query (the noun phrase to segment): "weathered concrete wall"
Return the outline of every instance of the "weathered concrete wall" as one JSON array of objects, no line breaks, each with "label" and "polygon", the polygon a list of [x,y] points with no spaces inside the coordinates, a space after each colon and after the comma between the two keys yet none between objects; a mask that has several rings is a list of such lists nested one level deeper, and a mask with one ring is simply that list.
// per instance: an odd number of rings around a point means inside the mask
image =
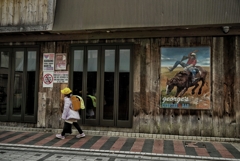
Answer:
[{"label": "weathered concrete wall", "polygon": [[1,0],[0,3],[0,32],[14,32],[35,31],[39,31],[52,30],[54,21],[55,10],[56,4],[56,0]]}]

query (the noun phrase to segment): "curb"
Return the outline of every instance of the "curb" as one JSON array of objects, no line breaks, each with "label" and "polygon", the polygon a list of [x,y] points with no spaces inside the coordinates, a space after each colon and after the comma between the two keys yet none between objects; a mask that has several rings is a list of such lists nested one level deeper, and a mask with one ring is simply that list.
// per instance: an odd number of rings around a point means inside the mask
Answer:
[{"label": "curb", "polygon": [[[140,138],[155,139],[174,140],[178,140],[201,141],[205,141],[209,142],[213,141],[220,142],[229,142],[240,143],[240,139],[238,138],[230,138],[218,137],[214,137],[194,136],[188,136],[174,135],[156,134],[136,133],[119,132],[107,131],[102,131],[88,130],[84,130],[84,133],[87,135],[97,136],[124,137]],[[0,126],[1,131],[15,131],[32,132],[36,132],[55,133],[61,133],[62,129],[41,128],[34,128],[18,127]],[[77,130],[73,129],[73,135],[77,134]]]}]

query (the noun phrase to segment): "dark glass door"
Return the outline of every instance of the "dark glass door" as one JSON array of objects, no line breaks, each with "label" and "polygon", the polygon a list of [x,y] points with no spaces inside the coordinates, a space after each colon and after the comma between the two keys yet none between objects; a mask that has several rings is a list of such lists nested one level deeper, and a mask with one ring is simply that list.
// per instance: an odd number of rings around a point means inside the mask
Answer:
[{"label": "dark glass door", "polygon": [[103,47],[102,48],[102,59],[101,63],[102,65],[101,84],[101,92],[100,96],[101,100],[100,108],[101,106],[100,119],[100,124],[104,126],[114,126],[116,118],[115,114],[116,110],[115,106],[116,106],[115,102],[116,102],[115,98],[115,94],[116,88],[115,90],[116,82],[116,76],[117,76],[115,71],[116,67],[116,47],[114,46],[105,46]]},{"label": "dark glass door", "polygon": [[2,121],[7,121],[8,118],[7,115],[9,109],[9,105],[8,101],[9,97],[8,93],[9,89],[9,81],[10,83],[9,75],[10,69],[9,71],[10,61],[10,52],[6,49],[0,51],[0,117]]},{"label": "dark glass door", "polygon": [[100,62],[99,55],[100,47],[96,46],[90,46],[88,47],[78,47],[72,48],[72,53],[73,56],[71,60],[73,64],[71,67],[73,71],[73,73],[71,77],[70,75],[70,80],[72,80],[73,84],[72,83],[73,94],[78,95],[79,95],[83,98],[85,106],[85,110],[80,110],[81,118],[80,123],[87,125],[98,125],[99,123],[99,100],[98,96],[99,82],[100,77],[99,76],[100,71],[99,60]]},{"label": "dark glass door", "polygon": [[84,86],[87,87],[86,92],[84,97],[86,101],[85,120],[85,124],[90,125],[97,125],[99,122],[99,100],[100,102],[99,96],[99,92],[100,86],[99,88],[100,71],[100,67],[99,58],[100,60],[99,54],[100,48],[97,46],[90,46],[86,48],[86,57],[86,81]]},{"label": "dark glass door", "polygon": [[0,74],[0,112],[1,118],[0,116],[0,121],[9,121],[26,122],[30,122],[34,123],[37,119],[37,96],[38,78],[37,80],[38,75],[37,71],[38,63],[37,57],[38,49],[36,48],[0,48],[1,57],[1,61],[0,65],[1,69]]},{"label": "dark glass door", "polygon": [[119,55],[118,72],[119,70],[118,79],[118,95],[117,100],[118,98],[117,109],[117,125],[120,127],[131,127],[131,124],[129,120],[131,120],[132,114],[130,107],[133,105],[131,105],[132,95],[132,82],[131,68],[132,57],[131,56],[131,48],[124,47],[120,47],[119,50]]},{"label": "dark glass door", "polygon": [[115,45],[94,46],[90,45],[88,46],[76,47],[72,47],[72,59],[73,65],[71,66],[73,73],[70,77],[73,83],[72,87],[75,94],[81,95],[85,102],[86,109],[81,111],[81,122],[85,125],[94,125],[116,127],[132,127],[132,113],[131,111],[132,107],[131,103],[132,97],[132,89],[131,91],[132,84],[130,83],[132,78],[130,72],[131,74],[131,46],[124,46],[120,47]]}]

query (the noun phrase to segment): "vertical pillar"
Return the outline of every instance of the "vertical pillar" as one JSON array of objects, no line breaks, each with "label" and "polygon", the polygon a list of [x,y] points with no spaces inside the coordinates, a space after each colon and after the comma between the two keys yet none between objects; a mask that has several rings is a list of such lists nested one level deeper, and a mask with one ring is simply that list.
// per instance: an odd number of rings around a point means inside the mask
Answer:
[{"label": "vertical pillar", "polygon": [[236,121],[237,137],[240,137],[240,75],[239,77],[240,69],[240,36],[236,36],[235,41],[235,55],[234,53],[236,60],[236,65],[235,76],[234,80],[235,78],[234,89],[234,107],[236,114]]},{"label": "vertical pillar", "polygon": [[38,92],[38,108],[37,127],[46,127],[46,92]]}]

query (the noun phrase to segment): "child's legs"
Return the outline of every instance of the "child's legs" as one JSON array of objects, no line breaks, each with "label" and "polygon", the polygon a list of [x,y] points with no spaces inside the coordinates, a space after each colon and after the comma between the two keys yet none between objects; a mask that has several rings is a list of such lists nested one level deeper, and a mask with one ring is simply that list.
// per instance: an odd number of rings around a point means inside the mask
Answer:
[{"label": "child's legs", "polygon": [[64,121],[64,126],[63,130],[61,134],[63,136],[65,136],[65,133],[70,133],[71,134],[72,133],[72,129],[71,128],[72,124],[65,122]]},{"label": "child's legs", "polygon": [[74,127],[77,129],[80,134],[84,133],[83,132],[78,123],[77,122],[73,122]]}]

